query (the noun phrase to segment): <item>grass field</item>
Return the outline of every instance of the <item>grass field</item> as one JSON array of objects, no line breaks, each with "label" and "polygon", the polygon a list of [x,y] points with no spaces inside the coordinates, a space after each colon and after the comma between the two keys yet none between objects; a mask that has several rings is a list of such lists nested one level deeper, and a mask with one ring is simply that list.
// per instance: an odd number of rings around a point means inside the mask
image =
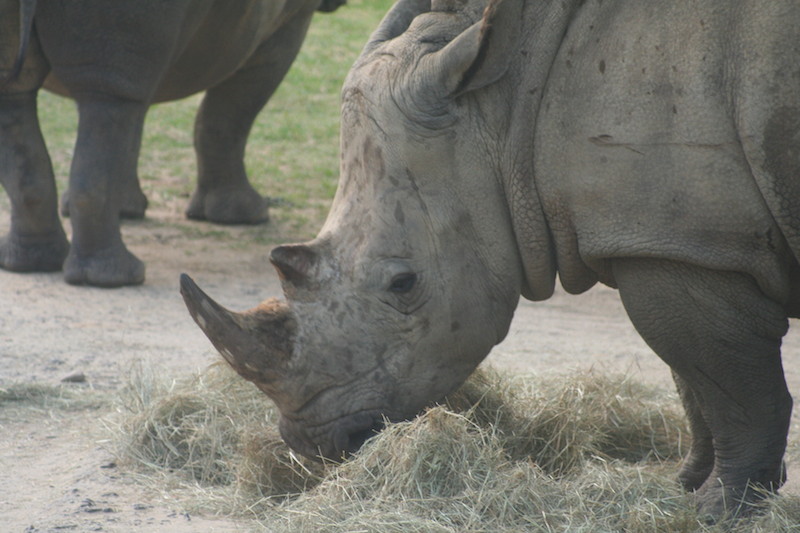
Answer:
[{"label": "grass field", "polygon": [[[246,166],[252,182],[262,195],[287,201],[286,205],[272,209],[272,216],[277,228],[273,240],[268,232],[264,238],[276,242],[287,237],[286,232],[291,231],[293,239],[300,240],[312,237],[323,222],[337,184],[338,172],[340,89],[345,76],[371,33],[391,4],[391,0],[349,0],[347,5],[330,14],[317,13],[301,52],[276,93],[259,116],[250,136],[246,157]],[[184,100],[153,106],[147,117],[139,166],[140,181],[152,207],[165,208],[182,212],[194,187],[196,168],[192,139],[193,120],[202,95],[197,95]],[[72,101],[42,91],[39,100],[39,115],[61,193],[66,187],[77,125],[77,113]]]}]

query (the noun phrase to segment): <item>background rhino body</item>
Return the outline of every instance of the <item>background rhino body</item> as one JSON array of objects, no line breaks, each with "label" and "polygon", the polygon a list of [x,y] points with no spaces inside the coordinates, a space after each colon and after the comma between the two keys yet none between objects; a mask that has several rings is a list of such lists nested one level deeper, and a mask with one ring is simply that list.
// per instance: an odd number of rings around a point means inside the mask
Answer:
[{"label": "background rhino body", "polygon": [[357,447],[382,414],[390,419],[406,418],[458,386],[506,332],[520,294],[536,300],[551,296],[557,274],[567,291],[580,293],[599,281],[618,288],[627,311],[640,334],[672,369],[692,427],[693,441],[679,476],[687,490],[695,490],[701,510],[716,518],[762,497],[748,483],[775,491],[785,479],[782,463],[792,403],[780,361],[781,338],[800,309],[800,240],[800,5],[790,0],[773,2],[700,0],[685,2],[508,0],[490,3],[482,22],[485,2],[401,0],[382,22],[351,71],[343,91],[341,179],[328,220],[314,242],[276,248],[271,257],[282,278],[288,302],[270,317],[292,316],[292,324],[277,337],[293,348],[253,348],[252,339],[265,338],[258,327],[214,307],[187,279],[183,290],[196,321],[227,324],[223,333],[203,327],[235,368],[271,396],[282,411],[285,440],[303,453],[334,457]]},{"label": "background rhino body", "polygon": [[[336,9],[344,0],[256,0],[231,3],[206,0],[112,2],[45,2],[0,0],[0,75],[6,82],[0,85],[0,179],[12,202],[11,233],[0,241],[0,268],[23,271],[63,270],[69,283],[111,286],[142,283],[145,266],[125,248],[120,235],[118,216],[143,217],[147,202],[139,186],[136,170],[143,124],[149,104],[177,99],[207,90],[196,120],[195,145],[198,157],[198,185],[187,211],[188,217],[223,223],[254,223],[267,221],[267,203],[249,184],[242,159],[251,125],[289,69],[303,41],[314,11]],[[36,95],[41,86],[76,100],[80,119],[65,208],[72,215],[73,232],[71,248],[58,219],[54,177],[36,116]],[[20,72],[13,72],[18,49],[26,51]]]}]

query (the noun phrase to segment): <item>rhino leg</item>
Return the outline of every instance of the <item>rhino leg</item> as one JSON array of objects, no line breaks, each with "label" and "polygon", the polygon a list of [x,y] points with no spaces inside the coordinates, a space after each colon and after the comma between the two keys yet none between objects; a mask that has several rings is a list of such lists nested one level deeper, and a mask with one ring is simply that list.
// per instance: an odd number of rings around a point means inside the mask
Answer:
[{"label": "rhino leg", "polygon": [[688,453],[684,458],[678,477],[685,490],[692,491],[699,489],[708,478],[713,469],[715,460],[713,442],[713,436],[705,420],[702,407],[700,402],[702,397],[694,392],[689,383],[674,371],[672,371],[673,379],[685,410],[690,427],[692,438],[690,449]]},{"label": "rhino leg", "polygon": [[[135,171],[122,177],[120,187],[122,191],[122,204],[120,208],[120,218],[127,219],[143,219],[149,202],[141,189],[137,174]],[[65,191],[61,196],[60,209],[62,216],[69,217],[69,191]]]},{"label": "rhino leg", "polygon": [[[692,450],[682,474],[684,483],[695,491],[701,514],[713,519],[749,513],[767,491],[776,491],[785,480],[782,458],[785,451],[792,404],[792,400],[785,383],[780,354],[781,339],[788,329],[788,322],[782,306],[764,295],[751,277],[733,272],[712,271],[691,265],[648,259],[615,261],[614,273],[624,305],[633,323],[644,339],[679,377],[679,385],[698,444]],[[713,441],[714,462],[707,479],[696,487],[708,466],[709,433]]]},{"label": "rhino leg", "polygon": [[121,238],[119,216],[123,193],[120,184],[137,164],[142,128],[148,105],[144,103],[106,97],[100,98],[82,99],[78,101],[79,117],[78,135],[70,175],[69,206],[73,230],[72,247],[64,265],[65,280],[70,283],[110,287],[143,283],[144,277],[144,264],[127,250]]},{"label": "rhino leg", "polygon": [[15,271],[59,271],[70,248],[57,214],[57,204],[56,189],[51,162],[38,124],[36,108],[36,91],[10,94],[0,94],[0,180],[11,201],[11,222],[9,234],[0,239],[0,268]]},{"label": "rhino leg", "polygon": [[224,224],[254,224],[268,221],[268,202],[258,194],[249,182],[244,165],[245,146],[254,120],[281,82],[297,54],[310,22],[313,10],[300,13],[262,44],[240,70],[221,84],[209,89],[206,93],[196,119],[195,130],[195,147],[198,163],[198,183],[186,213],[187,217]]},{"label": "rhino leg", "polygon": [[[135,128],[130,135],[132,144],[131,149],[136,158],[133,163],[129,162],[130,158],[126,158],[126,168],[119,168],[120,174],[114,177],[114,186],[119,192],[119,217],[123,219],[143,219],[148,205],[148,201],[140,186],[137,170],[139,153],[140,153],[144,122],[134,118],[132,127]],[[70,191],[68,190],[61,195],[60,210],[63,217],[70,217]]]},{"label": "rhino leg", "polygon": [[204,220],[220,224],[256,224],[268,221],[268,202],[251,185],[246,174],[244,163],[245,146],[250,129],[257,114],[266,102],[266,98],[260,98],[239,80],[247,75],[241,72],[225,83],[207,91],[197,115],[195,127],[195,149],[197,154],[198,176],[197,187],[191,198],[186,214],[189,219]]}]

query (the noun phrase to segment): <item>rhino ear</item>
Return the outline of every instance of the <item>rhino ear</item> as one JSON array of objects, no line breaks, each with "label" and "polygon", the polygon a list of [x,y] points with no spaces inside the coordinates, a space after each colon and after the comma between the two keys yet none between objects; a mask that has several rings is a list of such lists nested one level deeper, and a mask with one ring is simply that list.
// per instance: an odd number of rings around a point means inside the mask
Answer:
[{"label": "rhino ear", "polygon": [[471,26],[433,56],[433,70],[441,75],[440,81],[448,96],[455,97],[486,86],[496,81],[505,74],[515,54],[510,53],[518,41],[520,34],[523,2],[519,0],[492,0],[487,7],[481,21]]}]

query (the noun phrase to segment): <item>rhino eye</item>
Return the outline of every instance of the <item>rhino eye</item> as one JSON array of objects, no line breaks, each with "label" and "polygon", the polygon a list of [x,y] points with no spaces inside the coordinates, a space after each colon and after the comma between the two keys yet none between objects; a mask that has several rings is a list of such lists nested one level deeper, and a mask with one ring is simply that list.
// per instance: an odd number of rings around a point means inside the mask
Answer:
[{"label": "rhino eye", "polygon": [[412,290],[417,280],[417,275],[413,273],[403,273],[395,276],[392,280],[388,290],[395,293],[406,293]]}]

